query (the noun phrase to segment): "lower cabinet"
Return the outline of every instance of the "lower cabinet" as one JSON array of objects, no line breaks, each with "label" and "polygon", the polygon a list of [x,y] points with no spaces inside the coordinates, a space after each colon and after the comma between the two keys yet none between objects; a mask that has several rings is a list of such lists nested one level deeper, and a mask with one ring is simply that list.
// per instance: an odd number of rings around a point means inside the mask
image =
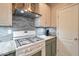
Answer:
[{"label": "lower cabinet", "polygon": [[52,39],[46,41],[46,56],[51,56],[52,54],[51,50],[52,52],[52,47],[51,40]]},{"label": "lower cabinet", "polygon": [[56,56],[56,38],[53,38],[52,41],[52,56]]},{"label": "lower cabinet", "polygon": [[55,56],[56,54],[56,38],[51,38],[53,39],[50,39],[45,42],[46,46],[46,56]]},{"label": "lower cabinet", "polygon": [[41,51],[38,52],[32,55],[33,56],[41,56]]}]

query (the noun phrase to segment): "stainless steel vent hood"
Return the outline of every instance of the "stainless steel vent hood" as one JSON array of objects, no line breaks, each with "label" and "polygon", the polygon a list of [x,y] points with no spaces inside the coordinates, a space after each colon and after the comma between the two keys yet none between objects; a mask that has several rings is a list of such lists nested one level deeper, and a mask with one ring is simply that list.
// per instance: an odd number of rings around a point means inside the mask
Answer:
[{"label": "stainless steel vent hood", "polygon": [[26,11],[22,9],[16,9],[14,15],[27,17],[28,18],[33,18],[31,19],[37,18],[41,16],[42,15],[31,11]]}]

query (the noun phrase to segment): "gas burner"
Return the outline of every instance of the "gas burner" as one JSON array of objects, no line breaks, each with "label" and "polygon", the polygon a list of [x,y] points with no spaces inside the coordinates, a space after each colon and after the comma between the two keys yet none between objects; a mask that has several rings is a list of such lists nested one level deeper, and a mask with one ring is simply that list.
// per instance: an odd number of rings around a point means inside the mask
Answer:
[{"label": "gas burner", "polygon": [[37,37],[27,37],[29,38],[25,38],[17,39],[15,40],[17,47],[24,45],[31,44],[29,43],[34,43],[34,42],[42,40],[43,39],[41,39]]}]

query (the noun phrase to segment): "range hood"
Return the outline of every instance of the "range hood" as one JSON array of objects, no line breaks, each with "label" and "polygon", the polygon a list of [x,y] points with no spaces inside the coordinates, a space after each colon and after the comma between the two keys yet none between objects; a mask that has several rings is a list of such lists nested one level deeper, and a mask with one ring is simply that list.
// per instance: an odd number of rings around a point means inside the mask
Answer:
[{"label": "range hood", "polygon": [[22,9],[16,9],[14,13],[14,15],[20,16],[24,16],[25,17],[35,19],[33,18],[38,18],[42,15],[31,11],[26,11]]}]

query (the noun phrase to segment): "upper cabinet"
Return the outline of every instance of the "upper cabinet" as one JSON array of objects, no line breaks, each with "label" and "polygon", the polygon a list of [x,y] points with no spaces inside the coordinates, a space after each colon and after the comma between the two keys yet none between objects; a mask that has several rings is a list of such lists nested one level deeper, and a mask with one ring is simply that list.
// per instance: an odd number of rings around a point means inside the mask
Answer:
[{"label": "upper cabinet", "polygon": [[38,6],[38,13],[42,15],[40,19],[40,26],[45,27],[51,26],[50,25],[50,9],[49,5],[48,5],[44,3],[42,4],[41,2]]},{"label": "upper cabinet", "polygon": [[52,6],[51,7],[51,11],[50,16],[51,14],[50,18],[51,16],[51,21],[50,19],[51,25],[49,26],[53,27],[56,27],[56,17],[57,19],[56,10],[57,9]]},{"label": "upper cabinet", "polygon": [[0,26],[12,26],[12,4],[10,3],[0,3]]},{"label": "upper cabinet", "polygon": [[55,6],[54,8],[55,4],[50,4],[40,3],[38,6],[38,13],[42,15],[40,19],[40,23],[39,21],[40,25],[40,26],[45,27],[56,27],[56,17],[57,19],[56,10]]},{"label": "upper cabinet", "polygon": [[48,5],[46,5],[46,12],[45,10],[46,14],[46,27],[50,27],[51,23],[50,15],[51,17],[50,12],[50,6]]}]

